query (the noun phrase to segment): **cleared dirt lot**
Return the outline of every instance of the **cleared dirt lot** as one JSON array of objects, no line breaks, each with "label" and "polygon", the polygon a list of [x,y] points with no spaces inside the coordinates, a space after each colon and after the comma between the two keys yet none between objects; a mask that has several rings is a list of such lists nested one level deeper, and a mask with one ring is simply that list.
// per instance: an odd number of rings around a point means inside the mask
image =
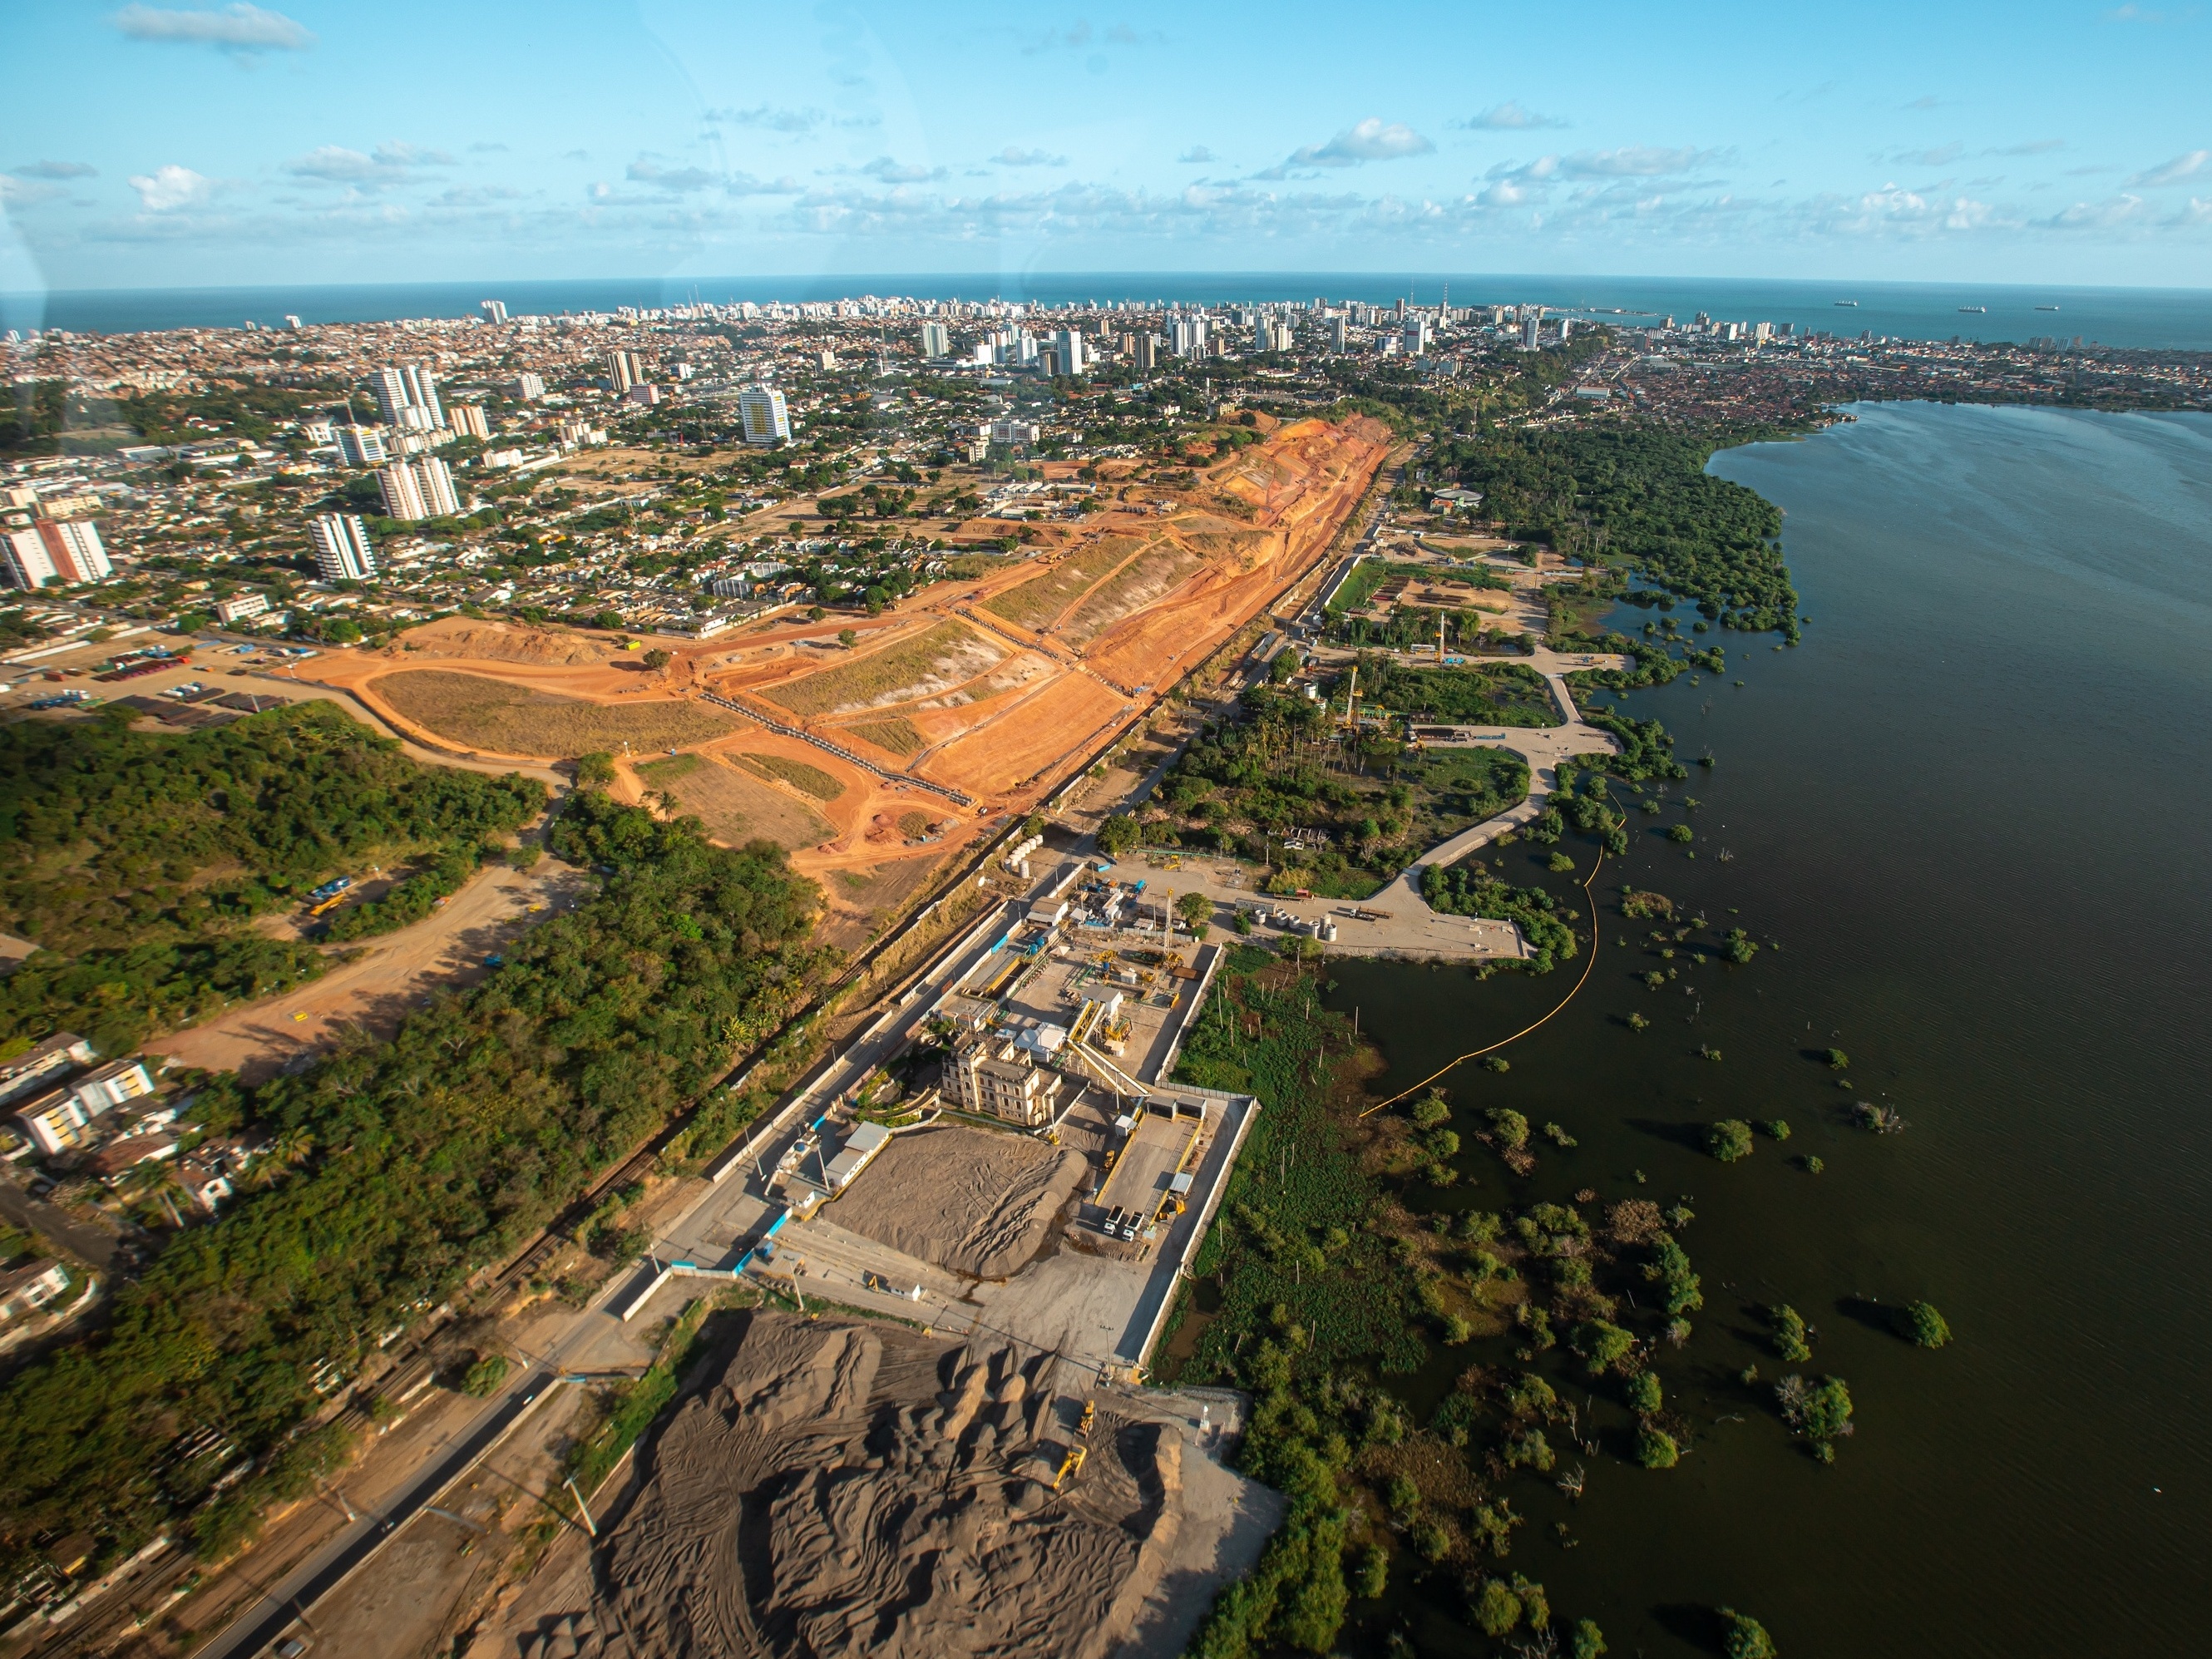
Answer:
[{"label": "cleared dirt lot", "polygon": [[787,850],[819,844],[835,837],[835,827],[796,795],[717,755],[687,754],[641,765],[635,769],[641,782],[672,795],[679,811],[701,817],[713,838],[731,845],[740,845],[755,839],[769,839]]},{"label": "cleared dirt lot", "polygon": [[763,688],[760,695],[799,715],[817,715],[840,713],[940,695],[990,672],[1005,657],[1005,648],[957,621],[945,621],[877,652],[822,669],[801,678]]},{"label": "cleared dirt lot", "polygon": [[883,1151],[838,1206],[838,1224],[939,1267],[972,1278],[1003,1280],[1026,1265],[1042,1246],[1051,1223],[1085,1173],[1082,1154],[1018,1134],[949,1125],[902,1134]]},{"label": "cleared dirt lot", "polygon": [[[1034,556],[981,563],[975,577],[932,586],[881,617],[781,617],[710,641],[661,641],[672,660],[652,672],[613,635],[453,619],[408,635],[416,651],[323,652],[305,672],[427,744],[553,761],[603,750],[651,763],[654,750],[696,750],[757,789],[741,789],[703,765],[672,780],[670,792],[726,842],[763,835],[791,848],[795,868],[827,884],[840,871],[872,871],[911,837],[896,826],[915,810],[935,820],[933,862],[1045,798],[1097,749],[1312,569],[1355,510],[1384,459],[1389,435],[1379,424],[1357,418],[1339,426],[1313,419],[1266,428],[1264,441],[1223,459],[1192,488],[1146,483],[1139,498],[1073,523],[1032,525]],[[880,774],[698,699],[709,691],[867,755]],[[900,779],[902,774],[943,783],[975,799],[957,814]],[[625,772],[625,790],[655,787]]]},{"label": "cleared dirt lot", "polygon": [[145,1048],[200,1068],[238,1070],[248,1081],[266,1078],[330,1048],[355,1029],[386,1036],[435,988],[473,983],[489,971],[483,963],[537,921],[573,907],[587,878],[572,867],[546,858],[526,873],[500,865],[483,872],[420,924],[383,937],[332,950],[361,953],[293,992],[232,1011],[211,1021],[148,1042]]},{"label": "cleared dirt lot", "polygon": [[381,675],[373,682],[373,693],[402,717],[449,741],[498,753],[565,758],[595,752],[621,752],[625,743],[640,750],[681,747],[726,734],[737,725],[736,718],[711,706],[665,699],[610,706],[468,673],[432,669],[409,669]]}]

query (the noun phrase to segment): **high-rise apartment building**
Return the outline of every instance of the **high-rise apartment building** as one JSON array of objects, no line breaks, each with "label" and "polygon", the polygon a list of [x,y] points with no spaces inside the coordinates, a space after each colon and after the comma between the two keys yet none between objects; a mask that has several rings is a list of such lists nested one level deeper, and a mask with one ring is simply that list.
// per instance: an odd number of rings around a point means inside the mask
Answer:
[{"label": "high-rise apartment building", "polygon": [[648,378],[642,358],[635,351],[616,350],[608,353],[605,359],[612,389],[618,394],[626,393],[634,386],[644,382]]},{"label": "high-rise apartment building", "polygon": [[368,580],[376,575],[375,558],[361,517],[351,514],[325,514],[316,516],[309,526],[310,538],[319,575],[325,580]]},{"label": "high-rise apartment building", "polygon": [[1174,352],[1180,356],[1202,356],[1206,355],[1208,330],[1207,319],[1202,315],[1177,317],[1172,325],[1172,341]]},{"label": "high-rise apartment building", "polygon": [[1402,327],[1402,349],[1408,355],[1419,356],[1425,352],[1430,340],[1430,322],[1427,317],[1417,313],[1407,318]]},{"label": "high-rise apartment building", "polygon": [[950,331],[943,323],[926,322],[921,325],[920,337],[922,356],[927,359],[942,359],[951,355]]},{"label": "high-rise apartment building", "polygon": [[1522,343],[1524,349],[1534,349],[1538,348],[1540,342],[1540,320],[1536,317],[1532,316],[1524,319],[1522,325]]},{"label": "high-rise apartment building", "polygon": [[495,325],[504,324],[507,319],[507,309],[503,301],[489,299],[480,301],[480,307],[484,313],[488,322]]},{"label": "high-rise apartment building", "polygon": [[784,394],[772,386],[757,384],[740,392],[738,404],[745,442],[750,445],[764,446],[788,440],[792,432]]},{"label": "high-rise apartment building", "polygon": [[387,517],[404,521],[458,515],[461,507],[445,462],[434,456],[423,456],[413,460],[396,463],[379,470],[377,479]]},{"label": "high-rise apartment building", "polygon": [[385,424],[398,428],[426,431],[445,424],[432,371],[423,365],[410,365],[378,369],[370,382]]},{"label": "high-rise apartment building", "polygon": [[1054,335],[1053,346],[1057,360],[1056,374],[1071,376],[1085,374],[1089,362],[1084,337],[1080,330],[1060,330]]},{"label": "high-rise apartment building", "polygon": [[511,394],[520,401],[533,402],[542,398],[545,394],[545,384],[542,376],[532,371],[521,371],[511,386]]},{"label": "high-rise apartment building", "polygon": [[1329,319],[1329,350],[1335,353],[1344,353],[1348,348],[1348,325],[1346,318],[1340,315]]},{"label": "high-rise apartment building", "polygon": [[27,529],[9,532],[0,543],[8,579],[14,587],[32,591],[54,582],[69,585],[103,579],[112,573],[112,567],[104,548],[96,526],[93,521],[40,519]]},{"label": "high-rise apartment building", "polygon": [[455,404],[447,410],[449,425],[455,433],[486,441],[491,435],[486,415],[482,406],[474,404]]},{"label": "high-rise apartment building", "polygon": [[1158,368],[1160,342],[1156,335],[1147,332],[1133,336],[1131,355],[1133,366],[1140,371],[1152,372]]},{"label": "high-rise apartment building", "polygon": [[342,459],[350,466],[380,465],[391,459],[391,452],[384,431],[379,428],[347,425],[335,428]]}]

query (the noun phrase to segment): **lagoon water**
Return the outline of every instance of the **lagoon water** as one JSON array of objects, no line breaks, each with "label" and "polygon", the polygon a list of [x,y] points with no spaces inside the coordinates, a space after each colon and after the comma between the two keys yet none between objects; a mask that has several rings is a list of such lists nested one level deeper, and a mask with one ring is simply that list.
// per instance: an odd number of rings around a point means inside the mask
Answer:
[{"label": "lagoon water", "polygon": [[[1632,814],[1632,850],[1598,884],[1650,886],[1773,944],[1746,968],[1697,967],[1662,993],[1636,977],[1658,963],[1608,910],[1593,979],[1568,1012],[1511,1049],[1510,1073],[1455,1073],[1456,1109],[1507,1103],[1580,1137],[1522,1183],[1477,1148],[1449,1203],[1496,1208],[1594,1187],[1604,1196],[1688,1197],[1698,1218],[1683,1236],[1707,1296],[1691,1343],[1658,1370],[1698,1438],[1677,1470],[1650,1474],[1620,1460],[1630,1418],[1601,1397],[1594,1408],[1608,1455],[1593,1459],[1579,1507],[1531,1477],[1510,1487],[1528,1520],[1507,1565],[1546,1583],[1560,1613],[1598,1618],[1616,1655],[1715,1653],[1710,1608],[1728,1603],[1762,1618],[1791,1659],[2192,1651],[2212,1611],[2212,1419],[2204,1381],[2212,1367],[2212,418],[1907,404],[1875,406],[1806,441],[1731,451],[1712,466],[1786,509],[1785,545],[1811,625],[1794,651],[1728,635],[1729,672],[1616,700],[1668,723],[1692,769],[1696,859],[1657,833],[1685,813]],[[1385,1048],[1392,1089],[1535,1017],[1571,982],[1345,963],[1334,995]],[[1824,1468],[1790,1442],[1772,1412],[1762,1307],[1786,1300],[1820,1330],[1811,1367],[1849,1380],[1858,1430]],[[1370,1640],[1402,1620],[1424,1654],[1479,1653],[1455,1596],[1397,1597],[1364,1626]],[[1794,1138],[1725,1168],[1698,1151],[1698,1125],[1725,1116],[1788,1119]],[[1948,1316],[1955,1345],[1925,1353],[1890,1335],[1874,1304],[1925,1297]],[[1847,1124],[1854,1098],[1900,1106],[1910,1131],[1876,1138]],[[1436,1389],[1468,1358],[1510,1362],[1498,1342],[1439,1360]],[[1808,1052],[1834,1045],[1852,1057],[1848,1091]],[[1516,881],[1547,878],[1523,845],[1499,854]]]}]

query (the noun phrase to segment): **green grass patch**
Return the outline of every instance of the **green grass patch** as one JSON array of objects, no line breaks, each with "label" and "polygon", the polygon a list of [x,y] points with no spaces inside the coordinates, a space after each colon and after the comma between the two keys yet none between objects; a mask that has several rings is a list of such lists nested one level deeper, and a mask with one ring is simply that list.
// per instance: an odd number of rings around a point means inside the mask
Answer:
[{"label": "green grass patch", "polygon": [[639,1437],[674,1399],[682,1376],[699,1351],[701,1336],[708,1313],[720,1304],[714,1297],[702,1297],[691,1303],[672,1327],[653,1363],[640,1378],[605,1391],[601,1396],[605,1414],[598,1429],[573,1445],[563,1474],[586,1494],[594,1494]]},{"label": "green grass patch", "polygon": [[702,757],[696,753],[684,753],[640,764],[635,769],[640,778],[654,788],[666,788],[683,778],[698,770],[704,763]]},{"label": "green grass patch", "polygon": [[1553,727],[1564,723],[1542,675],[1519,663],[1492,663],[1462,667],[1413,667],[1380,659],[1370,659],[1360,665],[1359,695],[1363,706],[1384,708],[1413,719],[1526,727]]},{"label": "green grass patch", "polygon": [[982,602],[981,609],[1034,631],[1041,631],[1143,544],[1139,538],[1127,536],[1106,536],[1074,553],[1031,579],[1007,589]]},{"label": "green grass patch", "polygon": [[1006,654],[960,621],[945,620],[915,637],[852,661],[762,690],[757,694],[801,715],[824,714],[948,689],[987,672]]},{"label": "green grass patch", "polygon": [[855,723],[842,729],[881,749],[902,758],[920,752],[927,744],[923,733],[910,720],[902,717]]},{"label": "green grass patch", "polygon": [[1437,586],[1456,586],[1474,589],[1510,589],[1510,582],[1491,573],[1452,570],[1429,565],[1370,558],[1361,562],[1330,599],[1326,609],[1329,616],[1345,615],[1365,608],[1380,589],[1395,580],[1418,581]]},{"label": "green grass patch", "polygon": [[741,764],[763,777],[785,781],[813,798],[825,802],[836,799],[845,792],[845,787],[837,778],[819,768],[781,755],[747,753],[736,757]]}]

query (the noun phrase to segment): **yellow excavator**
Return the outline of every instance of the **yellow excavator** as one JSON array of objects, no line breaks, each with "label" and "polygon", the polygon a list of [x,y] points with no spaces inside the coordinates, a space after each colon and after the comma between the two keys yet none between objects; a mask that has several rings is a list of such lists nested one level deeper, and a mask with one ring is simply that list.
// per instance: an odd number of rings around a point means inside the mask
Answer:
[{"label": "yellow excavator", "polygon": [[1087,1448],[1079,1445],[1070,1449],[1063,1462],[1053,1483],[1052,1489],[1055,1493],[1060,1492],[1065,1483],[1073,1476],[1079,1472],[1087,1456]]}]

